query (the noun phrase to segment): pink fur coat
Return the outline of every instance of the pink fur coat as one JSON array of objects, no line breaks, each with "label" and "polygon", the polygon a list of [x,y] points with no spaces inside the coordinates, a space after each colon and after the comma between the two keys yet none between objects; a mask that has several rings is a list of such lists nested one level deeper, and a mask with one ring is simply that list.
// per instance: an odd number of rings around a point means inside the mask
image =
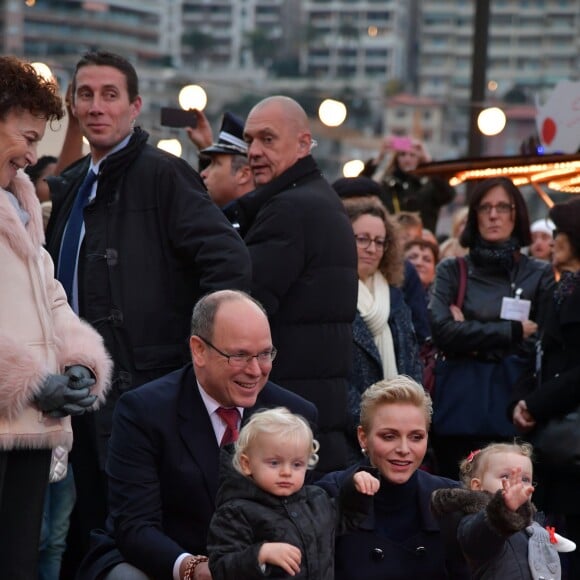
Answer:
[{"label": "pink fur coat", "polygon": [[0,188],[0,260],[1,274],[0,295],[0,449],[29,448],[53,448],[60,444],[70,450],[72,442],[71,418],[55,419],[43,415],[33,404],[34,395],[38,392],[46,375],[50,373],[62,373],[68,365],[81,364],[90,368],[98,380],[91,391],[98,396],[95,408],[104,402],[109,387],[112,364],[103,344],[101,336],[89,325],[78,318],[68,305],[63,288],[54,277],[54,268],[50,257],[43,247],[44,237],[41,209],[32,184],[24,172],[19,171],[9,188],[31,217],[25,228],[6,192]]}]

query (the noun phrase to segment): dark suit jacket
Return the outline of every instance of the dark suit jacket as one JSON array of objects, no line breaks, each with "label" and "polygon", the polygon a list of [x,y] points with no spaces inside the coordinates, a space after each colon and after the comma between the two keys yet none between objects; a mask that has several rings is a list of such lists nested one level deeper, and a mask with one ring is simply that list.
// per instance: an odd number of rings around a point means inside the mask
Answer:
[{"label": "dark suit jacket", "polygon": [[[197,387],[192,364],[127,393],[122,396],[116,407],[107,463],[109,482],[109,515],[106,532],[93,533],[93,545],[79,572],[80,579],[98,578],[118,562],[127,561],[155,579],[171,580],[174,562],[181,553],[205,554],[209,523],[215,509],[215,498],[218,485],[219,449],[211,423]],[[318,415],[315,406],[296,395],[268,381],[258,398],[256,405],[244,412],[243,422],[257,409],[284,406],[315,424]]]}]

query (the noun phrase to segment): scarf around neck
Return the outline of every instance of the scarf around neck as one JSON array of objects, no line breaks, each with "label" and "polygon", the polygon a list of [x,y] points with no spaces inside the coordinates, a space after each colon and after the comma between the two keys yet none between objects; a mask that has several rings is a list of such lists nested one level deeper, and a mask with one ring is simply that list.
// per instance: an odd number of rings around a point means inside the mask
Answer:
[{"label": "scarf around neck", "polygon": [[396,362],[393,338],[388,322],[390,314],[390,292],[388,282],[382,274],[378,271],[371,277],[369,287],[359,279],[358,286],[358,292],[357,309],[370,331],[379,352],[382,363],[384,379],[390,379],[398,374]]},{"label": "scarf around neck", "polygon": [[517,240],[512,237],[504,242],[487,242],[478,236],[474,245],[470,250],[470,255],[474,262],[482,265],[503,267],[507,270],[511,270],[514,265],[514,257],[520,246]]},{"label": "scarf around neck", "polygon": [[562,275],[553,295],[557,310],[559,310],[565,299],[570,296],[580,288],[580,271],[576,272],[566,271],[562,273]]}]

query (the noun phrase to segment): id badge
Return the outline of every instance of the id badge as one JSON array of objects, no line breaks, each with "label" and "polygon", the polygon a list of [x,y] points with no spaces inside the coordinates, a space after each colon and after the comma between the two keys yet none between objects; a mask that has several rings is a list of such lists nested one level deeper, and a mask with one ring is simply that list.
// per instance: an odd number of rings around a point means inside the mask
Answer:
[{"label": "id badge", "polygon": [[502,302],[500,316],[501,319],[518,321],[522,322],[529,319],[529,316],[531,308],[531,301],[526,299],[503,297]]}]

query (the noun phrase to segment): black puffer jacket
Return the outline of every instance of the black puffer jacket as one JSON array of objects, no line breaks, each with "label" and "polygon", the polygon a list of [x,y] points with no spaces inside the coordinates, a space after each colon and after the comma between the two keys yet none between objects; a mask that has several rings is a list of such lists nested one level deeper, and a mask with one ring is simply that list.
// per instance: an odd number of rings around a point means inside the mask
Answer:
[{"label": "black puffer jacket", "polygon": [[[485,492],[462,489],[442,489],[434,492],[432,498],[432,509],[437,518],[454,518],[459,519],[457,526],[457,540],[472,572],[474,580],[532,580],[528,558],[529,535],[542,532],[536,527],[532,528],[535,512],[534,505],[528,502],[514,512],[506,507],[501,490],[493,495]],[[554,562],[559,562],[558,555],[552,547],[551,554]],[[554,573],[551,578],[561,577]]]},{"label": "black puffer jacket", "polygon": [[220,477],[221,483],[216,500],[217,509],[211,521],[208,539],[209,564],[213,580],[280,578],[290,578],[280,567],[268,565],[263,573],[258,563],[258,554],[262,544],[266,542],[282,542],[289,543],[299,548],[302,554],[300,572],[292,578],[299,580],[334,580],[334,554],[335,534],[354,529],[366,518],[371,506],[372,498],[356,492],[351,478],[344,486],[337,504],[321,487],[305,485],[299,492],[288,497],[278,497],[263,491],[248,478],[235,471],[231,464],[232,446],[222,450],[220,460]]},{"label": "black puffer jacket", "polygon": [[319,411],[319,438],[321,449],[318,471],[327,472],[347,467],[347,382],[352,362],[352,324],[356,311],[358,289],[357,256],[352,227],[338,196],[323,177],[313,158],[308,156],[299,160],[281,175],[230,205],[225,212],[230,220],[240,223],[240,231],[251,255],[253,275],[252,295],[264,305],[269,317],[273,341],[279,351],[271,373],[271,380],[314,403]]}]

